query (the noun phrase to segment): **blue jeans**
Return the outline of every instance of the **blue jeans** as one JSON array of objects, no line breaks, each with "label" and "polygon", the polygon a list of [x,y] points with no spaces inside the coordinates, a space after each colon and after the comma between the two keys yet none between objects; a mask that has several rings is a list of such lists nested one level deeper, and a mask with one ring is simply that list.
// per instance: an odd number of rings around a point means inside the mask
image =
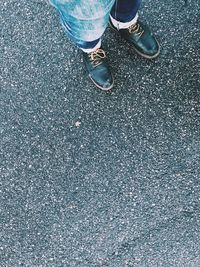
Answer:
[{"label": "blue jeans", "polygon": [[71,40],[80,48],[89,49],[94,47],[98,43],[106,28],[108,24],[109,18],[109,14],[115,19],[120,22],[128,22],[132,20],[136,15],[140,5],[141,0],[49,0],[52,5],[57,9],[60,15],[60,19],[65,31]]}]

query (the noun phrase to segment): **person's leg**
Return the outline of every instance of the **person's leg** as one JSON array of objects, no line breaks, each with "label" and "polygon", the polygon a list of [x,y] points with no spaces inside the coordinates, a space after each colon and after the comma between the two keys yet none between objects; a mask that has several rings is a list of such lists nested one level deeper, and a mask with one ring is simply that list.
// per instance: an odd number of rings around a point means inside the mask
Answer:
[{"label": "person's leg", "polygon": [[96,86],[104,90],[108,90],[112,88],[113,84],[113,79],[107,62],[105,53],[101,46],[101,38],[107,26],[109,19],[110,12],[115,0],[78,0],[74,1],[68,0],[49,0],[52,5],[59,11],[61,23],[67,35],[73,42],[79,48],[83,51],[83,57],[87,72],[90,78]]},{"label": "person's leg", "polygon": [[100,45],[100,40],[108,24],[110,11],[113,5],[115,0],[78,0],[74,1],[70,0],[49,0],[52,5],[58,10],[60,17],[61,23],[67,35],[73,42],[77,46],[82,49],[91,49],[95,47],[99,43]]},{"label": "person's leg", "polygon": [[157,57],[160,51],[159,45],[156,39],[153,35],[149,28],[138,20],[138,11],[142,0],[116,0],[111,12],[110,17],[110,21],[111,27],[117,30],[123,38],[127,40],[131,44],[138,54],[146,58],[151,59]]}]

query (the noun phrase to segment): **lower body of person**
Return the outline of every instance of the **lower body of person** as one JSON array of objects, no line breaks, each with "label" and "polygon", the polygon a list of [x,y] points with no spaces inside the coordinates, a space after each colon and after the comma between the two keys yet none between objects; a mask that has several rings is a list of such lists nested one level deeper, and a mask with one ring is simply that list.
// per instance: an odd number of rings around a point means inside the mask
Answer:
[{"label": "lower body of person", "polygon": [[97,87],[105,91],[110,90],[113,86],[113,77],[106,58],[106,54],[102,47],[101,42],[102,36],[108,24],[124,39],[133,47],[138,54],[148,59],[152,59],[158,56],[160,51],[160,47],[158,42],[150,30],[148,26],[141,22],[138,18],[138,11],[142,0],[49,0],[52,5],[57,9],[60,15],[60,19],[64,29],[68,36],[83,52],[83,57],[87,72],[90,78]]}]

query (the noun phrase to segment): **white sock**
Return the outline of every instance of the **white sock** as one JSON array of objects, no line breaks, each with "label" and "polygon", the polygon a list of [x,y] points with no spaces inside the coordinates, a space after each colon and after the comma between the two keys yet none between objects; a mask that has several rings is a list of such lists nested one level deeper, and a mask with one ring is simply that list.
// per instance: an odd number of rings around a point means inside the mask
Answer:
[{"label": "white sock", "polygon": [[82,51],[86,53],[90,53],[95,51],[96,50],[101,47],[101,38],[94,48],[91,48],[87,49],[81,48]]},{"label": "white sock", "polygon": [[132,25],[136,23],[138,19],[138,12],[135,17],[129,22],[125,22],[124,24],[124,22],[120,22],[115,19],[110,15],[110,17],[111,21],[114,26],[115,27],[119,30],[121,29],[125,29]]}]

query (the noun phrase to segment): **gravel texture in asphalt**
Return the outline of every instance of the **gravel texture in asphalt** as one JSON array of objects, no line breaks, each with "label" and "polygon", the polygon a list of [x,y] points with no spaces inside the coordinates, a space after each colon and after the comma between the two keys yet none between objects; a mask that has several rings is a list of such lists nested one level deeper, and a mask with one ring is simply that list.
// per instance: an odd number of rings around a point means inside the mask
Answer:
[{"label": "gravel texture in asphalt", "polygon": [[149,61],[137,56],[130,46],[108,28],[105,33],[103,41],[114,76],[115,86],[109,94],[96,89],[86,76],[80,52],[66,37],[60,25],[56,11],[44,1],[1,0],[0,5],[0,167],[1,186],[0,193],[1,224],[0,251],[0,266],[7,267],[200,267],[200,92],[200,4],[198,0],[178,1],[166,0],[143,1],[139,16],[150,25],[161,44],[161,54],[157,59]]}]

